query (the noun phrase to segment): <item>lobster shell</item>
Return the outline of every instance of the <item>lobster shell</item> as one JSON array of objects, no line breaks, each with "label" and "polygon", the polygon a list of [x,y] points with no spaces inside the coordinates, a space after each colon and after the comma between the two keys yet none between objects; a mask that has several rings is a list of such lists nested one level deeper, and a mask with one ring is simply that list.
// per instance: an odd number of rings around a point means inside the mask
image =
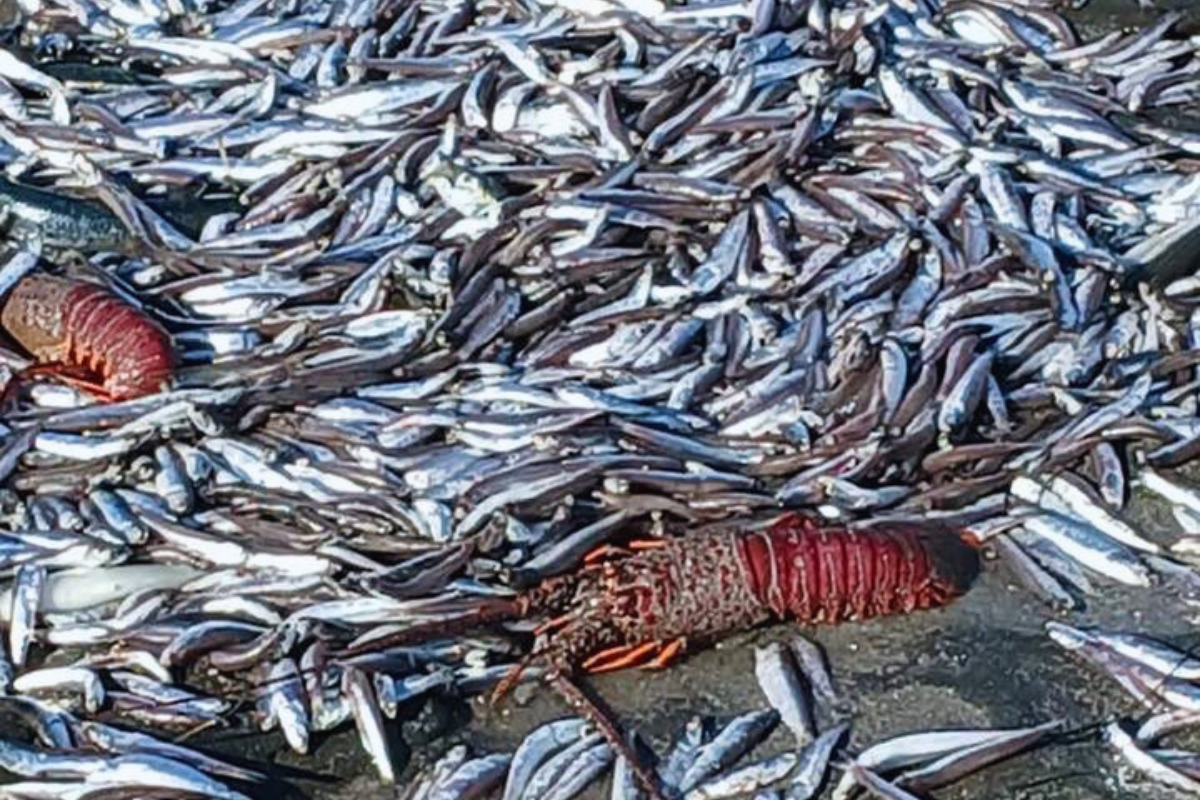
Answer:
[{"label": "lobster shell", "polygon": [[890,526],[854,532],[841,528],[821,528],[807,518],[789,514],[765,532],[746,534],[741,539],[742,556],[751,575],[750,584],[757,599],[777,617],[809,623],[835,623],[942,606],[967,590],[979,571],[977,550],[952,532],[920,529],[914,526]]},{"label": "lobster shell", "polygon": [[766,530],[714,532],[671,539],[650,550],[549,580],[517,599],[518,616],[549,616],[563,621],[540,636],[534,651],[568,673],[597,652],[647,643],[687,642],[690,648],[774,619],[808,624],[835,623],[932,608],[946,604],[969,588],[980,568],[976,549],[952,531],[920,529],[914,526],[889,526],[858,531],[822,526],[805,517],[789,513]]}]

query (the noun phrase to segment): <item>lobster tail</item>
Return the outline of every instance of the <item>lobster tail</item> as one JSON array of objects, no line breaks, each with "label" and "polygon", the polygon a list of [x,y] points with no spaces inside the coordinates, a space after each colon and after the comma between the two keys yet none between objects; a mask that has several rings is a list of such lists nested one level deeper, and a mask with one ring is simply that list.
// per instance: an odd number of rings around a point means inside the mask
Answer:
[{"label": "lobster tail", "polygon": [[977,548],[963,538],[948,532],[930,532],[922,535],[922,545],[929,559],[931,567],[931,577],[940,585],[946,587],[948,600],[963,594],[969,589],[980,572],[981,564]]},{"label": "lobster tail", "polygon": [[116,400],[131,399],[161,391],[169,382],[174,365],[170,337],[162,327],[143,313],[102,288],[81,282],[73,288],[63,301],[64,326],[68,334],[68,360],[88,367],[102,378],[105,390]]},{"label": "lobster tail", "polygon": [[747,534],[742,540],[743,556],[755,595],[776,617],[808,623],[835,623],[942,606],[965,591],[979,570],[977,555],[964,540],[948,532],[903,525],[881,526],[857,532],[837,527],[820,527],[814,520],[790,513],[766,531]]}]

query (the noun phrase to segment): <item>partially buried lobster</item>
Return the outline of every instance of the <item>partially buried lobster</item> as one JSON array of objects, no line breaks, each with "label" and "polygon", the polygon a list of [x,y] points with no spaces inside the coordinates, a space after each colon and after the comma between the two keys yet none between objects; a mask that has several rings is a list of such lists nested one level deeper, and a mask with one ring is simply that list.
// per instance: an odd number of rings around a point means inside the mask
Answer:
[{"label": "partially buried lobster", "polygon": [[104,399],[126,400],[158,392],[168,384],[172,376],[173,360],[170,338],[165,330],[145,314],[103,288],[89,283],[35,273],[22,278],[12,290],[0,314],[0,325],[40,363],[33,371],[55,374]]},{"label": "partially buried lobster", "polygon": [[857,533],[841,528],[823,528],[807,517],[789,513],[766,530],[717,532],[643,543],[635,554],[591,564],[573,573],[550,579],[511,600],[489,600],[465,623],[478,624],[515,619],[541,619],[532,651],[498,686],[493,698],[502,698],[530,665],[545,667],[545,679],[604,733],[616,750],[626,755],[641,782],[657,799],[663,796],[650,772],[638,763],[609,717],[571,678],[577,672],[600,672],[636,666],[662,667],[684,651],[772,620],[818,623],[837,623],[942,606],[967,590],[980,568],[976,548],[955,533],[904,526],[873,527]]}]

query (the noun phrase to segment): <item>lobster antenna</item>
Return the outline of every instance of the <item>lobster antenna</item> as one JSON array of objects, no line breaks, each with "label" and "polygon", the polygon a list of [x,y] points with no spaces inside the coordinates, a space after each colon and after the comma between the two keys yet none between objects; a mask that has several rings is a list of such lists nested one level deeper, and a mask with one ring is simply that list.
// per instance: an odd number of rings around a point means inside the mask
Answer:
[{"label": "lobster antenna", "polygon": [[441,637],[447,634],[459,633],[494,623],[516,619],[524,615],[520,606],[515,600],[490,598],[480,602],[475,609],[453,618],[422,623],[373,639],[352,644],[332,655],[334,659],[340,660],[385,648],[409,643],[434,636]]}]

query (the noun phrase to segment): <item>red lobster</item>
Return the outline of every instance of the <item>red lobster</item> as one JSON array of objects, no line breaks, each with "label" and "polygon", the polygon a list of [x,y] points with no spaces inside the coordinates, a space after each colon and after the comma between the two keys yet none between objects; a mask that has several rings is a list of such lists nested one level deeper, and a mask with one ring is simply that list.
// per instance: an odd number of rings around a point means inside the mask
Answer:
[{"label": "red lobster", "polygon": [[617,751],[625,754],[640,780],[656,799],[663,797],[653,777],[630,752],[609,716],[570,679],[577,671],[600,672],[635,666],[663,667],[687,648],[714,642],[721,637],[772,620],[792,620],[807,624],[843,622],[942,606],[967,590],[979,570],[976,548],[953,533],[920,530],[911,526],[889,526],[854,532],[841,528],[821,528],[813,520],[791,513],[765,531],[711,533],[645,543],[637,554],[589,565],[576,572],[549,580],[510,601],[490,601],[473,619],[474,624],[518,618],[543,618],[532,652],[496,688],[494,699],[504,695],[532,663],[546,667],[546,680],[603,732]]},{"label": "red lobster", "polygon": [[127,400],[158,392],[169,383],[174,368],[170,337],[164,329],[140,311],[99,286],[41,274],[32,274],[21,279],[13,289],[0,314],[0,325],[41,364],[38,370],[54,372],[97,395],[110,400]]}]

